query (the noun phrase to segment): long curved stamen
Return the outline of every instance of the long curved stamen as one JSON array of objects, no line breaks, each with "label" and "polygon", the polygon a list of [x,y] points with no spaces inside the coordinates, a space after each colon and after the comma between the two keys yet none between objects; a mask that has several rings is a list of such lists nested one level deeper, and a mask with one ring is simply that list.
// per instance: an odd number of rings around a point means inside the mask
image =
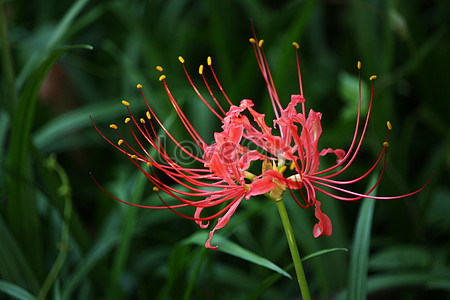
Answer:
[{"label": "long curved stamen", "polygon": [[[222,107],[219,103],[217,99],[211,89],[209,84],[208,83],[204,74],[203,71],[204,68],[203,65],[200,65],[199,68],[199,74],[201,75],[205,85],[207,87],[208,91],[210,94],[217,107],[219,108],[223,115],[226,115],[226,113]],[[221,121],[223,121],[223,119],[224,118],[220,117]]]},{"label": "long curved stamen", "polygon": [[315,187],[317,190],[336,199],[346,201],[351,201],[358,200],[364,198],[368,198],[380,200],[389,200],[405,198],[416,194],[420,192],[428,185],[432,178],[432,176],[431,176],[426,183],[426,184],[416,191],[401,195],[393,196],[372,196],[360,193],[353,192],[348,190],[336,187],[332,185],[327,184],[318,182],[317,183],[323,186],[324,186],[352,195],[357,196],[357,198],[347,198],[335,195],[324,190],[316,186]]},{"label": "long curved stamen", "polygon": [[[228,110],[222,107],[211,86],[203,73],[204,69],[203,64],[199,68],[199,72],[212,100],[204,98],[190,77],[183,58],[179,57],[185,74],[195,93],[206,106],[222,123],[222,131],[214,133],[214,142],[210,145],[206,143],[195,129],[169,89],[162,67],[155,68],[161,73],[159,78],[176,113],[187,132],[202,152],[194,153],[171,135],[151,108],[142,91],[142,84],[137,86],[148,109],[146,117],[138,118],[133,115],[128,101],[123,100],[129,114],[125,121],[132,137],[127,141],[120,135],[117,124],[110,125],[120,140],[116,143],[107,138],[92,121],[95,128],[103,138],[126,156],[154,186],[154,190],[160,202],[158,206],[135,204],[118,199],[103,189],[91,174],[92,179],[99,188],[109,196],[117,201],[138,207],[154,209],[167,209],[184,218],[194,220],[202,229],[210,225],[202,223],[219,217],[218,222],[211,231],[205,247],[215,249],[210,242],[215,231],[225,225],[244,197],[248,199],[256,195],[268,195],[272,200],[279,201],[287,189],[296,203],[303,208],[314,207],[319,223],[314,226],[313,233],[314,237],[331,234],[331,221],[321,210],[318,192],[339,200],[354,201],[364,197],[375,199],[398,199],[413,195],[423,190],[427,186],[431,179],[419,189],[408,194],[386,197],[369,195],[380,183],[386,167],[388,140],[392,125],[387,121],[388,132],[383,147],[376,161],[361,175],[351,180],[340,180],[334,179],[349,168],[356,158],[366,134],[374,97],[374,80],[377,76],[371,76],[372,87],[367,115],[361,130],[361,62],[357,64],[359,85],[358,112],[352,141],[346,153],[340,149],[327,148],[319,152],[318,148],[319,138],[322,133],[321,120],[322,114],[312,110],[306,115],[304,94],[301,75],[298,42],[291,43],[296,49],[296,58],[300,95],[295,94],[291,96],[291,101],[285,109],[281,105],[263,46],[263,40],[258,40],[252,23],[253,38],[249,39],[252,44],[258,66],[265,82],[276,118],[273,127],[266,125],[265,115],[254,111],[252,100],[244,99],[236,106],[229,100],[212,67],[211,57],[206,58],[215,82],[230,106]],[[166,150],[166,144],[156,134],[162,130],[178,149],[202,166],[194,168],[184,167],[174,160]],[[377,180],[366,193],[357,193],[341,186],[356,183],[365,178],[382,163]],[[320,156],[332,153],[339,159],[334,166],[319,171]],[[258,174],[248,170],[254,161],[262,161],[262,173]],[[187,207],[196,208],[193,216],[186,215],[178,210]],[[174,205],[164,200],[160,193],[164,193],[178,202]],[[212,209],[212,214],[206,217],[199,217],[206,208]],[[279,135],[273,135],[272,129],[280,126]],[[301,103],[301,113],[297,112],[299,103]],[[294,190],[298,190],[300,196],[294,195]],[[164,180],[160,179],[160,174],[164,174]],[[254,119],[249,121],[248,113]],[[257,147],[252,149],[249,145]]]},{"label": "long curved stamen", "polygon": [[[361,110],[361,99],[362,95],[361,80],[361,62],[359,61],[357,62],[358,74],[358,86],[359,90],[358,95],[358,110],[357,114],[356,121],[355,129],[351,144],[344,157],[338,164],[320,172],[318,172],[318,174],[322,174],[330,171],[335,169],[343,164],[347,160],[351,153],[355,144],[358,133],[360,120]],[[370,111],[371,110],[369,110],[368,115]]]},{"label": "long curved stamen", "polygon": [[207,64],[210,68],[212,74],[216,82],[216,83],[223,95],[226,99],[230,106],[234,106],[233,105],[229,98],[225,92],[223,88],[218,79],[218,78],[215,73],[212,64],[212,60],[210,56],[207,59]]},{"label": "long curved stamen", "polygon": [[267,61],[265,57],[264,53],[262,49],[262,45],[264,40],[259,40],[259,41],[255,38],[251,38],[249,41],[252,43],[257,60],[259,66],[267,87],[272,104],[275,115],[278,120],[279,114],[278,108],[281,112],[282,108],[271,76],[270,70],[268,68]]},{"label": "long curved stamen", "polygon": [[183,124],[197,144],[203,149],[206,145],[206,144],[203,139],[202,139],[189,121],[184,113],[179,106],[177,102],[173,96],[167,84],[165,75],[161,75],[160,77],[160,81],[162,81],[167,94],[174,108]]},{"label": "long curved stamen", "polygon": [[[382,146],[384,146],[379,156],[375,162],[368,171],[359,177],[351,180],[344,181],[332,180],[325,177],[321,177],[313,175],[305,175],[312,180],[319,181],[327,182],[331,184],[338,184],[342,185],[351,184],[359,181],[368,176],[375,168],[379,163],[385,152],[388,145],[389,133],[392,128],[389,121],[388,122],[388,131],[386,139]],[[385,158],[383,167],[383,169],[386,162]]]},{"label": "long curved stamen", "polygon": [[[194,196],[201,197],[215,195],[219,195],[230,196],[229,190],[224,189],[216,191],[206,191],[194,188],[194,187],[187,185],[175,177],[171,177],[171,178],[185,187],[194,191],[197,191],[197,193],[188,193],[172,188],[160,181],[156,175],[153,176],[144,170],[142,168],[139,164],[132,160],[132,161],[151,182],[160,189],[169,195],[186,204],[190,206],[195,206],[200,204],[198,203],[202,203],[205,201],[193,201],[185,199],[177,195],[178,194],[188,196]],[[219,186],[207,184],[198,181],[197,185],[206,187],[210,186],[215,187]],[[243,187],[235,186],[234,190],[237,191]],[[187,181],[190,177],[184,177]],[[166,175],[170,175],[167,172]]]},{"label": "long curved stamen", "polygon": [[[296,49],[296,58],[298,74],[299,81],[300,95],[304,97],[302,83],[300,66],[299,53],[299,45],[297,42],[293,42],[292,44]],[[303,101],[302,106],[302,114],[305,115],[305,105]]]},{"label": "long curved stamen", "polygon": [[180,56],[179,55],[179,60],[181,63],[184,71],[189,82],[196,93],[197,95],[208,108],[211,112],[213,112],[220,120],[224,120],[223,119],[209,104],[204,98],[198,90],[194,83],[193,82],[186,68],[184,62],[186,61]]},{"label": "long curved stamen", "polygon": [[[165,127],[151,108],[146,99],[142,91],[142,86],[138,85],[141,95],[148,108],[150,113],[164,132],[176,145],[178,147],[186,154],[190,155],[188,151],[183,147],[181,145],[170,133]],[[179,113],[179,116],[191,136],[200,148],[204,150],[206,143],[201,139],[199,135],[194,129],[191,124],[186,120],[188,119],[183,119],[184,113],[181,112],[181,116]],[[160,78],[163,82],[170,99],[177,112],[177,113],[181,110],[171,94],[165,82],[165,77],[163,74]],[[198,158],[193,158],[198,161],[204,163],[204,161]]]},{"label": "long curved stamen", "polygon": [[[333,174],[330,174],[326,176],[323,177],[327,178],[330,178],[338,175],[345,171],[353,162],[357,155],[362,144],[367,128],[370,116],[373,101],[374,83],[374,79],[377,77],[371,76],[370,79],[372,82],[372,87],[369,106],[367,115],[362,133],[358,144],[352,156],[345,166],[337,172]],[[343,164],[345,160],[351,152],[347,152],[347,154],[341,162],[330,168],[315,173],[315,175],[317,175],[325,173],[335,169]],[[358,115],[359,117],[360,108],[360,104],[359,102]],[[353,146],[354,139],[351,147]]]}]

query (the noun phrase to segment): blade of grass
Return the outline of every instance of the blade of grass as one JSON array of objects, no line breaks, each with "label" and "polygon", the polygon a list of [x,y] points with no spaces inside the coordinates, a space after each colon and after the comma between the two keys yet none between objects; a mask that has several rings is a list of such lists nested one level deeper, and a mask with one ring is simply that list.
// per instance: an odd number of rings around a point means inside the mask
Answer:
[{"label": "blade of grass", "polygon": [[450,288],[450,274],[448,270],[445,272],[432,272],[414,272],[389,274],[385,274],[371,277],[368,282],[368,291],[372,292],[399,287],[418,286],[424,286],[431,285],[435,282],[441,281],[446,282],[446,285],[442,285],[443,290]]},{"label": "blade of grass", "polygon": [[3,78],[5,81],[4,87],[6,91],[6,96],[4,99],[2,96],[3,101],[0,102],[0,105],[5,107],[8,112],[12,113],[13,109],[17,103],[17,96],[15,88],[14,90],[15,82],[15,75],[12,56],[11,55],[11,51],[9,43],[8,34],[7,22],[8,18],[6,13],[8,2],[3,2],[0,6],[0,33],[2,60]]},{"label": "blade of grass", "polygon": [[56,300],[62,300],[61,289],[59,280],[57,280],[54,286],[53,293],[53,299]]},{"label": "blade of grass", "polygon": [[42,51],[38,51],[33,54],[22,69],[20,73],[17,78],[16,84],[16,88],[22,87],[25,83],[30,75],[38,64],[41,57],[48,53],[52,49],[56,46],[57,43],[61,41],[62,38],[70,28],[76,17],[78,15],[88,2],[88,0],[79,0],[75,2],[56,26],[54,31],[50,38],[45,47]]},{"label": "blade of grass", "polygon": [[[263,281],[254,291],[242,299],[249,300],[255,300],[260,299],[262,295],[265,291],[282,277],[282,275],[278,273],[275,273],[270,276]],[[337,251],[344,251],[348,252],[348,249],[344,248],[333,248],[329,249],[324,249],[308,255],[303,258],[302,261],[304,262],[315,257],[323,255],[329,253]],[[294,266],[295,265],[291,264],[286,267],[283,269],[287,272],[293,269]]]},{"label": "blade of grass", "polygon": [[183,300],[188,300],[191,298],[191,294],[194,288],[195,284],[196,281],[200,272],[204,259],[205,258],[207,253],[207,249],[206,248],[202,248],[199,254],[193,271],[190,277],[189,282],[183,296]]},{"label": "blade of grass", "polygon": [[72,299],[72,295],[74,291],[78,288],[81,283],[86,280],[86,277],[96,264],[109,252],[116,246],[120,239],[120,235],[116,232],[109,230],[105,230],[105,232],[99,240],[92,247],[90,252],[86,256],[80,263],[76,269],[72,272],[70,277],[66,280],[67,284],[63,288],[62,295],[62,299]]},{"label": "blade of grass", "polygon": [[176,299],[180,299],[182,291],[184,288],[184,279],[181,287],[177,283],[181,281],[187,262],[191,259],[190,252],[190,247],[185,244],[178,244],[171,252],[169,259],[167,273],[166,277],[167,279],[165,283],[160,290],[157,297],[154,299],[161,300],[169,299],[171,298]]},{"label": "blade of grass", "polygon": [[313,258],[329,253],[337,251],[343,251],[348,252],[348,249],[346,248],[331,248],[329,249],[324,249],[313,253],[308,255],[303,258],[302,257],[302,261],[306,261]]},{"label": "blade of grass", "polygon": [[[0,109],[0,157],[4,157],[4,151],[6,150],[3,145],[7,145],[7,140],[10,127],[10,121],[9,116],[6,110]],[[3,160],[0,166],[0,178],[5,178],[4,175],[2,177],[3,167],[4,169]],[[0,180],[0,189],[5,188],[2,190],[6,190],[6,188],[4,180]]]},{"label": "blade of grass", "polygon": [[[349,277],[347,289],[347,300],[361,300],[366,299],[367,291],[367,285],[369,253],[372,221],[375,204],[375,199],[364,198],[362,202],[360,209],[353,239],[353,243],[351,253],[349,269]],[[373,186],[377,179],[377,176],[372,176],[369,186]],[[376,188],[370,195],[375,195],[377,190]]]},{"label": "blade of grass", "polygon": [[[228,254],[250,262],[264,267],[274,271],[278,273],[291,279],[291,275],[275,264],[267,259],[260,256],[245,249],[240,246],[229,240],[223,239],[220,244],[218,251],[223,252]],[[208,233],[204,231],[200,231],[195,233],[180,243],[187,244],[193,244],[198,245],[204,247],[204,244],[208,237]],[[221,238],[220,234],[215,234],[216,240],[220,240]]]},{"label": "blade of grass", "polygon": [[[82,129],[92,127],[92,123],[89,118],[89,114],[91,114],[97,123],[108,121],[120,116],[123,114],[123,104],[117,101],[112,102],[98,103],[82,107],[76,110],[71,111],[55,118],[51,120],[34,132],[33,139],[37,148],[46,152],[52,151],[54,143],[67,135]],[[142,101],[137,101],[133,106],[136,110],[140,110],[145,107],[145,103]]]},{"label": "blade of grass", "polygon": [[34,296],[24,289],[12,283],[2,280],[0,280],[0,291],[8,295],[17,299],[24,300],[38,300]]},{"label": "blade of grass", "polygon": [[[123,218],[121,222],[122,224],[121,241],[116,251],[109,281],[109,287],[106,299],[119,299],[123,298],[120,287],[120,280],[127,263],[130,251],[133,236],[135,232],[135,228],[137,221],[137,215],[139,208],[128,206],[124,206],[122,209]],[[133,192],[130,198],[132,203],[140,203],[145,189],[145,185],[148,179],[137,170],[138,174],[137,178],[132,176],[131,180],[136,181],[132,184],[133,188]]]},{"label": "blade of grass", "polygon": [[76,17],[81,11],[85,7],[89,0],[78,0],[73,4],[60,21],[56,27],[46,47],[48,49],[53,49],[56,45],[62,38],[71,27],[72,23],[74,22]]},{"label": "blade of grass", "polygon": [[8,186],[8,195],[9,199],[8,214],[10,227],[12,232],[16,237],[30,263],[35,270],[43,270],[42,265],[41,240],[39,237],[39,223],[36,204],[32,190],[27,186],[26,181],[31,179],[31,172],[29,160],[30,138],[30,133],[33,121],[39,88],[47,73],[52,66],[63,54],[72,49],[92,49],[92,46],[82,45],[74,45],[61,48],[54,50],[41,64],[28,80],[20,98],[18,108],[13,117],[9,152],[8,159],[8,167],[15,172],[9,177]]},{"label": "blade of grass", "polygon": [[0,274],[2,278],[13,283],[21,284],[24,280],[29,286],[31,291],[37,291],[39,287],[38,282],[20,248],[0,215],[0,245],[1,243],[0,252]]},{"label": "blade of grass", "polygon": [[[449,291],[450,289],[450,270],[446,269],[442,270],[436,271],[410,271],[406,273],[405,271],[397,272],[394,274],[390,273],[373,276],[368,279],[368,291],[369,293],[398,288],[415,287],[424,287],[430,289]],[[337,300],[348,300],[347,294],[344,290],[333,299]]]}]

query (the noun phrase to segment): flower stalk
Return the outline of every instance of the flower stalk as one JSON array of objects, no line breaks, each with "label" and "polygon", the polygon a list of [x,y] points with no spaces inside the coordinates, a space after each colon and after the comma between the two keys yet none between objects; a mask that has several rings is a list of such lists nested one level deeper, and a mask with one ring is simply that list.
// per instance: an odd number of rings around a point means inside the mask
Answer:
[{"label": "flower stalk", "polygon": [[288,243],[296,273],[297,279],[303,300],[311,300],[308,286],[301,259],[295,238],[289,218],[286,209],[285,205],[282,199],[275,202],[285,231],[286,237]]}]

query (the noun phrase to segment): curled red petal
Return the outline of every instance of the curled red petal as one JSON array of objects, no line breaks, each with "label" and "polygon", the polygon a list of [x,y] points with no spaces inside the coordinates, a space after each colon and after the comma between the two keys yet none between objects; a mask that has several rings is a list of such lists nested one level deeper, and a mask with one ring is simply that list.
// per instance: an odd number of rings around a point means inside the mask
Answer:
[{"label": "curled red petal", "polygon": [[331,148],[326,148],[328,149],[323,149],[319,154],[320,156],[324,156],[330,153],[334,153],[336,155],[337,159],[337,163],[340,163],[344,157],[345,155],[345,151],[341,149],[337,149],[335,150]]},{"label": "curled red petal", "polygon": [[315,215],[316,217],[319,221],[319,223],[316,223],[313,230],[313,236],[316,238],[321,235],[325,235],[330,236],[332,233],[332,225],[330,220],[328,216],[323,213],[322,212],[320,208],[321,204],[320,201],[316,200],[315,205]]},{"label": "curled red petal", "polygon": [[202,229],[207,228],[209,225],[209,221],[205,224],[202,223],[204,222],[200,219],[200,215],[203,209],[203,207],[197,207],[194,215],[195,221]]},{"label": "curled red petal", "polygon": [[305,102],[305,98],[301,95],[296,94],[292,94],[291,97],[291,102],[294,102],[295,104],[299,103],[303,103]]},{"label": "curled red petal", "polygon": [[215,227],[214,227],[212,231],[210,231],[209,237],[205,244],[205,247],[211,249],[215,250],[219,247],[211,245],[211,240],[215,231],[222,228],[227,224],[231,217],[234,213],[243,198],[244,197],[239,197],[241,198],[238,198],[225,214],[223,217],[219,218],[217,223]]},{"label": "curled red petal", "polygon": [[269,176],[263,176],[265,177],[255,179],[250,185],[250,188],[246,195],[246,199],[248,199],[252,196],[265,194],[266,193],[270,191],[274,188],[275,188],[276,184]]}]

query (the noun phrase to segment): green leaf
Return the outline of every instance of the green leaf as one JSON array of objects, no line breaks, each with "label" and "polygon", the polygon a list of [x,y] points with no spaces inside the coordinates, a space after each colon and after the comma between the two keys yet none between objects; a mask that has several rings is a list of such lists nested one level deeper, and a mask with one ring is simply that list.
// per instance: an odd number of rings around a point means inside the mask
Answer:
[{"label": "green leaf", "polygon": [[329,253],[337,251],[343,251],[348,252],[348,249],[346,248],[329,248],[331,249],[326,249],[318,251],[308,255],[303,258],[302,257],[302,262],[304,262],[315,257],[323,255]]},{"label": "green leaf", "polygon": [[[267,268],[279,273],[291,279],[292,279],[291,275],[270,261],[245,249],[238,245],[228,240],[224,240],[219,247],[222,252],[235,256],[242,259]],[[201,244],[204,245],[204,243]]]},{"label": "green leaf", "polygon": [[396,288],[401,287],[414,286],[418,286],[431,284],[437,281],[446,281],[447,283],[446,287],[449,288],[450,286],[448,283],[450,279],[450,275],[448,271],[439,273],[437,272],[411,272],[405,273],[385,274],[377,276],[374,276],[369,279],[368,287],[370,292],[374,292],[382,290]]},{"label": "green leaf", "polygon": [[61,289],[59,280],[58,279],[54,285],[53,294],[53,299],[56,300],[62,300]]},{"label": "green leaf", "polygon": [[85,7],[89,0],[79,0],[73,3],[73,4],[60,21],[56,27],[47,45],[47,49],[53,48],[62,38],[70,28],[76,17],[81,11]]},{"label": "green leaf", "polygon": [[[242,259],[261,266],[265,267],[291,279],[292,279],[291,275],[275,264],[265,258],[253,253],[246,249],[245,249],[231,241],[223,238],[219,234],[215,234],[216,240],[221,240],[220,245],[217,250]],[[189,237],[180,243],[187,244],[193,244],[198,245],[204,247],[205,242],[208,238],[208,232],[202,231],[193,234]]]},{"label": "green leaf", "polygon": [[12,283],[2,280],[0,280],[0,291],[12,297],[22,300],[37,300],[37,298],[35,297],[26,290]]},{"label": "green leaf", "polygon": [[[361,300],[366,299],[367,289],[367,281],[368,263],[370,243],[372,221],[375,203],[375,199],[365,198],[362,202],[360,209],[353,239],[353,244],[351,252],[349,271],[349,278],[347,290],[347,300]],[[374,174],[369,185],[370,188],[374,185],[377,179],[377,174]],[[377,192],[375,190],[369,195],[373,195]]]},{"label": "green leaf", "polygon": [[[117,248],[114,259],[112,264],[109,282],[109,288],[106,294],[106,299],[119,299],[123,297],[120,292],[120,279],[126,268],[127,262],[132,251],[132,241],[138,217],[138,208],[124,205],[123,204],[121,220],[122,228],[120,235],[120,243]],[[133,185],[133,191],[130,197],[132,203],[141,203],[144,194],[145,186],[148,181],[147,177],[143,176],[139,170],[137,170],[138,176],[136,180],[133,176],[130,180]]]},{"label": "green leaf", "polygon": [[89,0],[79,0],[74,2],[70,9],[68,9],[65,15],[55,27],[54,31],[51,33],[50,38],[46,44],[45,49],[35,52],[30,58],[22,69],[17,79],[16,85],[20,87],[25,83],[28,77],[33,71],[39,62],[40,58],[45,55],[59,43],[70,28],[76,17],[81,11],[85,6]]},{"label": "green leaf", "polygon": [[373,255],[374,256],[370,259],[369,266],[372,270],[398,270],[404,268],[422,268],[426,267],[430,265],[432,261],[431,253],[425,249],[417,246],[399,245],[401,246],[393,246],[385,249]]},{"label": "green leaf", "polygon": [[[97,123],[114,120],[116,118],[124,114],[124,105],[115,100],[113,103],[98,103],[80,108],[66,113],[53,119],[35,131],[33,139],[37,148],[46,152],[53,152],[56,148],[62,138],[79,130],[87,128],[94,128],[89,117],[90,113],[93,117],[95,122]],[[135,101],[137,102],[132,104],[134,109],[139,110],[143,109],[145,106],[145,101]]]},{"label": "green leaf", "polygon": [[73,272],[72,271],[71,277],[67,279],[67,284],[64,285],[62,293],[63,296],[62,299],[72,299],[72,294],[86,278],[87,275],[98,262],[109,252],[116,246],[120,239],[120,237],[117,233],[113,232],[105,232],[105,234],[96,244],[92,246],[92,249]]},{"label": "green leaf", "polygon": [[39,284],[20,248],[0,215],[0,274],[3,279],[13,282],[18,283],[25,281],[29,286],[32,291],[37,291],[39,287]]},{"label": "green leaf", "polygon": [[[260,299],[263,293],[271,286],[281,278],[281,274],[273,274],[267,278],[251,293],[242,298],[248,300],[255,300]],[[344,251],[348,252],[348,249],[344,248],[331,248],[329,249],[324,249],[308,255],[303,258],[302,261],[303,262],[312,258],[325,254],[337,251]],[[285,271],[289,271],[294,268],[294,267],[293,263],[284,268]]]},{"label": "green leaf", "polygon": [[8,207],[9,224],[12,232],[17,238],[19,243],[25,251],[25,255],[35,270],[43,270],[42,265],[41,241],[39,233],[39,224],[35,196],[30,187],[32,183],[31,171],[29,159],[30,139],[30,133],[33,122],[38,94],[41,84],[49,70],[60,57],[69,50],[74,49],[92,49],[92,47],[87,45],[76,45],[61,48],[54,50],[41,64],[28,80],[21,95],[18,107],[13,117],[8,162],[8,166],[12,173],[9,178],[8,185],[8,196],[10,200]]},{"label": "green leaf", "polygon": [[[394,274],[384,274],[370,277],[368,280],[368,291],[369,293],[392,289],[404,288],[413,286],[416,287],[425,287],[431,289],[437,290],[450,291],[450,270],[446,269],[441,271],[416,271],[405,273],[404,272],[400,273],[395,272]],[[337,295],[334,299],[337,300],[347,300],[348,298],[345,291]]]}]

